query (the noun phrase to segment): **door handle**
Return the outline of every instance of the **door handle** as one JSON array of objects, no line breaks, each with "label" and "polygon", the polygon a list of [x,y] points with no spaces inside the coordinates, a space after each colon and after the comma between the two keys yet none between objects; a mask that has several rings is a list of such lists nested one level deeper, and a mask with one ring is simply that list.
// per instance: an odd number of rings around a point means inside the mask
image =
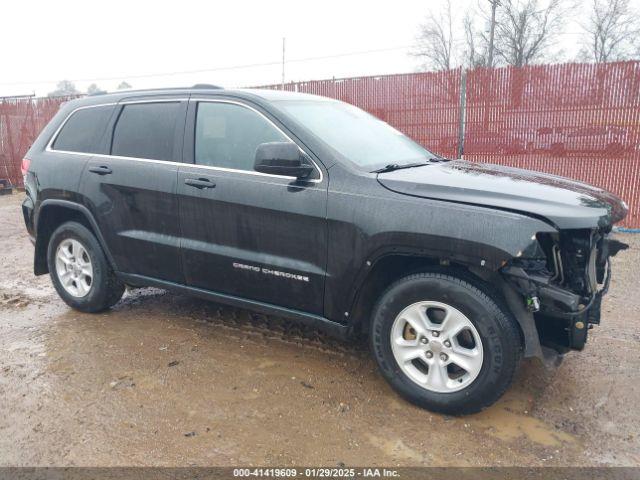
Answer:
[{"label": "door handle", "polygon": [[205,178],[197,178],[199,179],[192,178],[188,178],[183,182],[187,185],[195,187],[199,189],[210,188],[215,188],[216,184],[210,180]]},{"label": "door handle", "polygon": [[113,173],[110,167],[103,165],[102,166],[90,167],[89,170],[90,172],[95,173],[101,175],[105,175]]}]

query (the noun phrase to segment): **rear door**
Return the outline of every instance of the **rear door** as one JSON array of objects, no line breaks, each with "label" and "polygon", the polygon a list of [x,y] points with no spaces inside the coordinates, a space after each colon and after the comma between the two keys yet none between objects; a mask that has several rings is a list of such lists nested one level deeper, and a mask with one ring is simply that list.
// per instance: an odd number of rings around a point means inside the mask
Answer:
[{"label": "rear door", "polygon": [[181,152],[187,103],[186,99],[154,99],[137,100],[119,104],[108,128],[109,155],[92,156],[85,169],[82,181],[82,191],[106,241],[119,271],[181,283],[183,279],[179,251],[180,236],[176,182]]},{"label": "rear door", "polygon": [[184,273],[188,284],[203,289],[317,314],[322,314],[323,295],[327,255],[327,180],[318,164],[311,180],[302,182],[290,177],[263,174],[252,170],[256,147],[263,142],[292,141],[265,113],[243,102],[227,100],[192,100],[189,107],[185,145],[185,165],[181,166],[178,177],[178,187],[183,240],[182,247]]}]

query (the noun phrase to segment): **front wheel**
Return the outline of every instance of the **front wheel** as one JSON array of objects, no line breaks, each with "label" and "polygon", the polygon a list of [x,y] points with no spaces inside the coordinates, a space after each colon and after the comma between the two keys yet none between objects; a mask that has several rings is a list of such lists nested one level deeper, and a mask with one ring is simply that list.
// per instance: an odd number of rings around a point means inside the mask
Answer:
[{"label": "front wheel", "polygon": [[86,312],[96,312],[104,310],[112,306],[121,298],[124,291],[124,286],[116,277],[107,260],[99,243],[93,234],[84,226],[76,222],[66,222],[58,227],[52,234],[49,242],[47,256],[48,266],[53,285],[61,298],[70,306],[78,310]]},{"label": "front wheel", "polygon": [[409,276],[394,283],[384,294],[374,309],[370,339],[373,352],[382,374],[395,390],[414,404],[430,410],[450,414],[467,414],[479,411],[495,402],[510,385],[518,365],[521,353],[520,336],[516,321],[510,313],[487,294],[481,282],[436,272],[430,272]]}]

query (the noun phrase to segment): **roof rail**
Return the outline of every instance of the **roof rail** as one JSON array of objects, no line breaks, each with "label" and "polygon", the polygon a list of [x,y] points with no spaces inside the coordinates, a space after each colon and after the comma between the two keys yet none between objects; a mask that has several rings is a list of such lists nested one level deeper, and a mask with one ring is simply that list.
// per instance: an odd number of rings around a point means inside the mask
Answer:
[{"label": "roof rail", "polygon": [[223,87],[215,85],[209,84],[196,84],[191,88],[198,89],[223,89]]}]

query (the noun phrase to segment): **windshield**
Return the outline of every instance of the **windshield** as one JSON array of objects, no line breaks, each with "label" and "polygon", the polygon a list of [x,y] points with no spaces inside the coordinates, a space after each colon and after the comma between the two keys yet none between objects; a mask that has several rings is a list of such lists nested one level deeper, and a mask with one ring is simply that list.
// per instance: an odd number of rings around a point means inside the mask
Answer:
[{"label": "windshield", "polygon": [[278,106],[348,160],[369,171],[391,164],[401,165],[428,161],[434,155],[386,123],[360,109],[346,103],[335,101],[288,101],[277,101]]}]

